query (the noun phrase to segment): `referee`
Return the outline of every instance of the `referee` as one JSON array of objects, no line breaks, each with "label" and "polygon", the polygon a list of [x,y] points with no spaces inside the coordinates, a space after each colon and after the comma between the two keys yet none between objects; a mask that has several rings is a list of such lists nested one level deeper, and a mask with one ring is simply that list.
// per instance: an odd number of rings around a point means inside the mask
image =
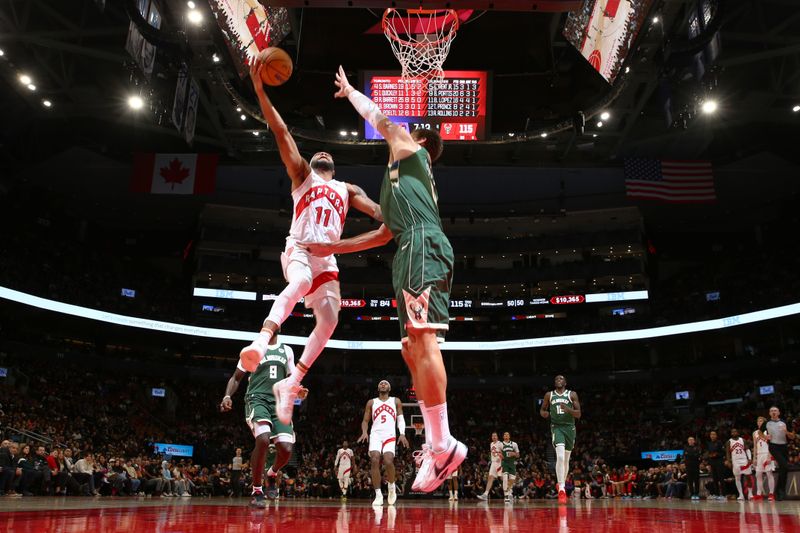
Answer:
[{"label": "referee", "polygon": [[778,465],[778,475],[776,491],[776,500],[784,500],[785,494],[789,464],[787,438],[796,439],[796,434],[787,430],[787,427],[784,421],[780,419],[780,411],[778,407],[772,406],[769,410],[770,420],[763,424],[760,430],[767,433],[768,444],[770,453]]}]

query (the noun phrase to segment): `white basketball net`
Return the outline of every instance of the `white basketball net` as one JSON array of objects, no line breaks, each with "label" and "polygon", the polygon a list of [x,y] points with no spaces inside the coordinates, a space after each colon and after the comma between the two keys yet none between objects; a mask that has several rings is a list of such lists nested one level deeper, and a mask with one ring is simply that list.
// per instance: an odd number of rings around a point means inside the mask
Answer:
[{"label": "white basketball net", "polygon": [[[431,81],[444,78],[443,64],[447,57],[459,25],[459,20],[456,11],[451,9],[441,10],[400,10],[389,8],[384,13],[382,24],[383,30],[402,69],[401,78]],[[427,83],[421,83],[422,89],[427,90]]]}]

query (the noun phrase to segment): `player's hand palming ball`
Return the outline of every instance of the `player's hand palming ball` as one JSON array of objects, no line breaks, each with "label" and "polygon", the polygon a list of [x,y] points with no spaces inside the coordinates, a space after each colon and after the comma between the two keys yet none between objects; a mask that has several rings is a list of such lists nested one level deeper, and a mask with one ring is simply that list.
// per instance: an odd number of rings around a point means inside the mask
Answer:
[{"label": "player's hand palming ball", "polygon": [[291,77],[293,70],[293,64],[291,58],[284,50],[274,47],[269,47],[259,52],[256,61],[262,82],[269,86],[279,86],[285,83]]}]

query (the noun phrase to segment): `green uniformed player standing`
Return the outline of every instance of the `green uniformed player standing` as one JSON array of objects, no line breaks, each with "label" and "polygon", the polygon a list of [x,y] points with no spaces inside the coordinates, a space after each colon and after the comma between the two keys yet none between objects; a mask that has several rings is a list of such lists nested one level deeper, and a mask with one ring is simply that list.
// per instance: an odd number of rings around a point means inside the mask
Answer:
[{"label": "green uniformed player standing", "polygon": [[[290,375],[294,368],[294,355],[291,348],[278,342],[278,335],[275,334],[255,371],[249,375],[245,398],[245,420],[255,438],[255,444],[250,463],[253,479],[251,506],[264,507],[266,502],[262,486],[262,479],[269,446],[272,441],[277,444],[275,458],[267,474],[268,479],[273,482],[279,470],[286,465],[290,458],[295,437],[292,424],[285,425],[278,419],[275,409],[275,398],[272,391],[274,383]],[[237,368],[227,384],[225,394],[220,406],[222,413],[232,410],[232,396],[237,390],[241,381],[247,373],[239,361]],[[308,389],[301,389],[300,398],[307,397]],[[275,491],[271,486],[270,497],[274,497]]]},{"label": "green uniformed player standing", "polygon": [[519,449],[517,443],[511,440],[509,431],[503,434],[502,449],[502,453],[501,466],[503,474],[503,488],[505,496],[505,503],[512,503],[513,489],[515,482],[517,472],[516,467],[516,463],[519,456]]},{"label": "green uniformed player standing", "polygon": [[575,420],[581,417],[581,409],[577,393],[566,389],[566,378],[562,375],[557,375],[554,382],[555,389],[545,394],[540,411],[541,416],[550,419],[552,440],[556,453],[556,472],[559,503],[566,503],[567,499],[565,488],[565,483],[569,468],[569,458],[574,446],[576,433]]},{"label": "green uniformed player standing", "polygon": [[449,299],[452,283],[454,257],[450,243],[442,229],[438,208],[438,198],[431,167],[442,153],[442,139],[435,129],[418,128],[410,133],[403,125],[394,123],[383,114],[375,103],[351,86],[341,66],[334,82],[339,89],[335,96],[348,99],[355,108],[389,144],[390,156],[382,184],[380,200],[384,223],[379,229],[351,238],[329,243],[302,243],[313,255],[324,256],[336,253],[350,253],[383,245],[393,238],[397,245],[392,268],[392,274],[401,331],[402,355],[409,368],[419,401],[429,441],[423,447],[422,459],[412,490],[431,493],[460,466],[466,456],[467,447],[450,435],[446,399],[447,376],[437,338],[441,338],[449,326]]}]

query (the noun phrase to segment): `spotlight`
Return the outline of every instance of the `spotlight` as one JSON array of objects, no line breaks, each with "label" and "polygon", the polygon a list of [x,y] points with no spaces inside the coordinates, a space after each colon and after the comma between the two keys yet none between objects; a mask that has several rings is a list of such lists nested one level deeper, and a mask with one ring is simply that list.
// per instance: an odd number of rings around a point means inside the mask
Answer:
[{"label": "spotlight", "polygon": [[340,130],[339,133],[339,135],[343,137],[347,136],[347,131],[343,130]]},{"label": "spotlight", "polygon": [[654,16],[652,19],[653,24],[657,24],[661,21],[660,20],[658,16]]},{"label": "spotlight", "polygon": [[609,119],[610,117],[610,113],[606,111],[605,111],[601,113],[600,118],[604,121]]},{"label": "spotlight", "polygon": [[799,112],[800,110],[800,105],[794,105],[792,109],[793,112]]},{"label": "spotlight", "polygon": [[187,14],[187,18],[189,22],[195,25],[199,25],[203,19],[203,15],[199,10],[195,9],[190,9]]},{"label": "spotlight", "polygon": [[42,103],[43,105],[48,108],[52,107],[52,102],[46,99],[42,101]]},{"label": "spotlight", "polygon": [[261,134],[260,133],[259,131],[253,131],[252,134],[257,137]]},{"label": "spotlight", "polygon": [[236,111],[241,113],[242,110],[241,107],[236,107]]},{"label": "spotlight", "polygon": [[592,135],[594,139],[595,138],[599,136],[595,133]]},{"label": "spotlight", "polygon": [[549,135],[545,132],[544,132],[540,134],[540,137],[545,138]]},{"label": "spotlight", "polygon": [[598,121],[596,124],[596,127],[599,128],[603,127],[603,123],[602,121]]},{"label": "spotlight", "polygon": [[187,2],[187,7],[188,5],[189,9],[193,9],[192,10],[196,8],[196,6],[195,2],[194,2],[190,0],[190,1]]},{"label": "spotlight", "polygon": [[19,81],[24,85],[28,85],[32,83],[32,79],[29,75],[25,74],[21,74],[19,77]]},{"label": "spotlight", "polygon": [[513,132],[509,132],[508,135],[510,137],[514,137],[515,135],[515,133]]},{"label": "spotlight", "polygon": [[712,114],[717,111],[718,105],[715,100],[707,100],[702,103],[701,108],[704,114]]},{"label": "spotlight", "polygon": [[241,120],[244,121],[245,121],[247,117],[246,116],[245,114],[241,114],[240,117]]},{"label": "spotlight", "polygon": [[141,110],[144,106],[144,100],[139,96],[132,96],[128,98],[128,104],[131,109],[136,110]]},{"label": "spotlight", "polygon": [[4,52],[1,48],[0,51],[0,57],[4,56]]},{"label": "spotlight", "polygon": [[625,72],[626,74],[630,73],[631,70],[629,66],[626,66],[625,68]]},{"label": "spotlight", "polygon": [[36,86],[33,84],[28,84],[27,87],[29,90],[34,91],[36,90]]},{"label": "spotlight", "polygon": [[358,134],[358,132],[356,131],[352,131],[350,132],[351,136],[357,136]]},{"label": "spotlight", "polygon": [[212,56],[212,61],[215,63],[219,63],[221,59],[220,58],[215,52]]}]

